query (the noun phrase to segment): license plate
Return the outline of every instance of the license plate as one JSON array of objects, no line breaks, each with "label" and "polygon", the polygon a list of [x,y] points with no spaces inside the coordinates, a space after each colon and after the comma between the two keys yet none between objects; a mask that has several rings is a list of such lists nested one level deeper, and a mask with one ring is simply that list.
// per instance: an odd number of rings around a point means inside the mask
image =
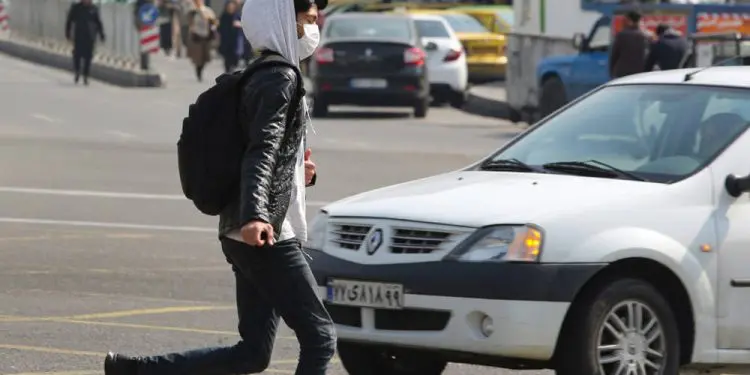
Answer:
[{"label": "license plate", "polygon": [[404,303],[403,285],[397,284],[381,283],[334,279],[328,281],[327,290],[327,300],[330,304],[376,308],[394,310],[403,309]]},{"label": "license plate", "polygon": [[387,87],[387,81],[384,79],[351,79],[351,87],[355,88],[368,89],[379,89]]}]

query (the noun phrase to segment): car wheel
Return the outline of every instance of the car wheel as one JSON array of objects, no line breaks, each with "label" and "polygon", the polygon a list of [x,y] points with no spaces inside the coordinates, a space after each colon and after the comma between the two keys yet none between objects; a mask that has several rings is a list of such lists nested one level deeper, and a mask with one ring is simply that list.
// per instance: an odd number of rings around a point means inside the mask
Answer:
[{"label": "car wheel", "polygon": [[386,349],[370,345],[338,341],[338,354],[345,369],[349,375],[441,375],[447,366],[446,361],[419,354],[412,355],[392,352]]},{"label": "car wheel", "polygon": [[564,85],[558,77],[552,77],[545,80],[542,85],[539,103],[540,114],[544,117],[552,113],[563,106],[567,103],[567,98]]},{"label": "car wheel", "polygon": [[414,107],[414,116],[417,118],[425,118],[427,114],[429,106],[429,99],[421,99]]},{"label": "car wheel", "polygon": [[329,111],[328,105],[324,100],[317,98],[313,100],[313,117],[324,117],[328,115],[328,111]]},{"label": "car wheel", "polygon": [[680,338],[674,313],[665,298],[649,283],[636,279],[621,279],[610,283],[576,306],[569,314],[574,320],[565,325],[568,329],[563,334],[557,366],[557,375],[608,375],[625,374],[648,375],[670,375],[678,373],[680,361]]},{"label": "car wheel", "polygon": [[450,105],[455,108],[459,109],[463,108],[467,100],[467,93],[465,92],[455,91],[457,92],[454,92],[450,101]]}]

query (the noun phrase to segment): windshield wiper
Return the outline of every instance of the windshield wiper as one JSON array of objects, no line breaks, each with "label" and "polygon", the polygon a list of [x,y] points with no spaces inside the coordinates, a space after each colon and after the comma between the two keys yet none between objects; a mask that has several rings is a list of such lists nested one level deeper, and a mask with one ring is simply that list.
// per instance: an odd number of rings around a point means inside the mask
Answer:
[{"label": "windshield wiper", "polygon": [[603,162],[596,160],[589,160],[587,161],[573,161],[549,163],[542,165],[545,169],[571,173],[594,173],[610,177],[616,177],[626,179],[641,181],[648,181],[647,179],[626,171],[620,169]]},{"label": "windshield wiper", "polygon": [[507,171],[530,172],[547,173],[544,169],[537,167],[529,165],[515,158],[508,159],[489,160],[482,163],[481,168],[482,170],[491,171]]}]

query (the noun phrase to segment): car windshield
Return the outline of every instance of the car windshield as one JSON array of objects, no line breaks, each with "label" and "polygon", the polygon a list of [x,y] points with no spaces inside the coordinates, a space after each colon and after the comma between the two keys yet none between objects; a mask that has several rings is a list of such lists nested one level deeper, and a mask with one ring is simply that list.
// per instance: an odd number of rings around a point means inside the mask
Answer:
[{"label": "car windshield", "polygon": [[487,33],[489,32],[479,21],[472,17],[468,15],[462,14],[445,14],[447,15],[442,15],[448,22],[455,32],[460,33]]},{"label": "car windshield", "polygon": [[410,23],[407,19],[401,18],[365,17],[332,20],[329,21],[327,33],[327,37],[332,38],[384,38],[406,40],[411,40],[411,30]]},{"label": "car windshield", "polygon": [[417,20],[416,25],[418,32],[421,37],[436,38],[450,38],[450,34],[442,22],[433,20]]},{"label": "car windshield", "polygon": [[[625,85],[605,87],[556,115],[502,149],[483,164],[524,166],[525,171],[538,171],[540,167],[551,173],[563,173],[572,171],[544,166],[552,163],[584,162],[590,171],[592,163],[617,171],[620,177],[628,175],[649,181],[667,183],[678,181],[702,169],[748,128],[750,120],[750,90],[722,87],[666,85]],[[579,172],[584,168],[578,163]]]},{"label": "car windshield", "polygon": [[496,12],[499,17],[507,26],[512,28],[514,24],[514,14],[512,9],[510,10],[503,10]]}]

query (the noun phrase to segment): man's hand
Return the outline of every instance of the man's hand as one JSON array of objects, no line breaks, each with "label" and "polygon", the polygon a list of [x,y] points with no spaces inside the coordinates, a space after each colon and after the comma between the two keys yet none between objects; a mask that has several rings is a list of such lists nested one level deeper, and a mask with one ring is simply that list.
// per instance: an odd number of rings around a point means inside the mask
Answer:
[{"label": "man's hand", "polygon": [[309,148],[305,151],[304,155],[305,177],[305,182],[307,186],[311,183],[316,172],[316,168],[315,163],[310,160],[311,154],[311,149]]},{"label": "man's hand", "polygon": [[271,224],[261,221],[257,221],[252,221],[242,227],[241,232],[242,237],[245,243],[249,245],[258,247],[266,245],[274,245],[274,232],[273,227]]}]

